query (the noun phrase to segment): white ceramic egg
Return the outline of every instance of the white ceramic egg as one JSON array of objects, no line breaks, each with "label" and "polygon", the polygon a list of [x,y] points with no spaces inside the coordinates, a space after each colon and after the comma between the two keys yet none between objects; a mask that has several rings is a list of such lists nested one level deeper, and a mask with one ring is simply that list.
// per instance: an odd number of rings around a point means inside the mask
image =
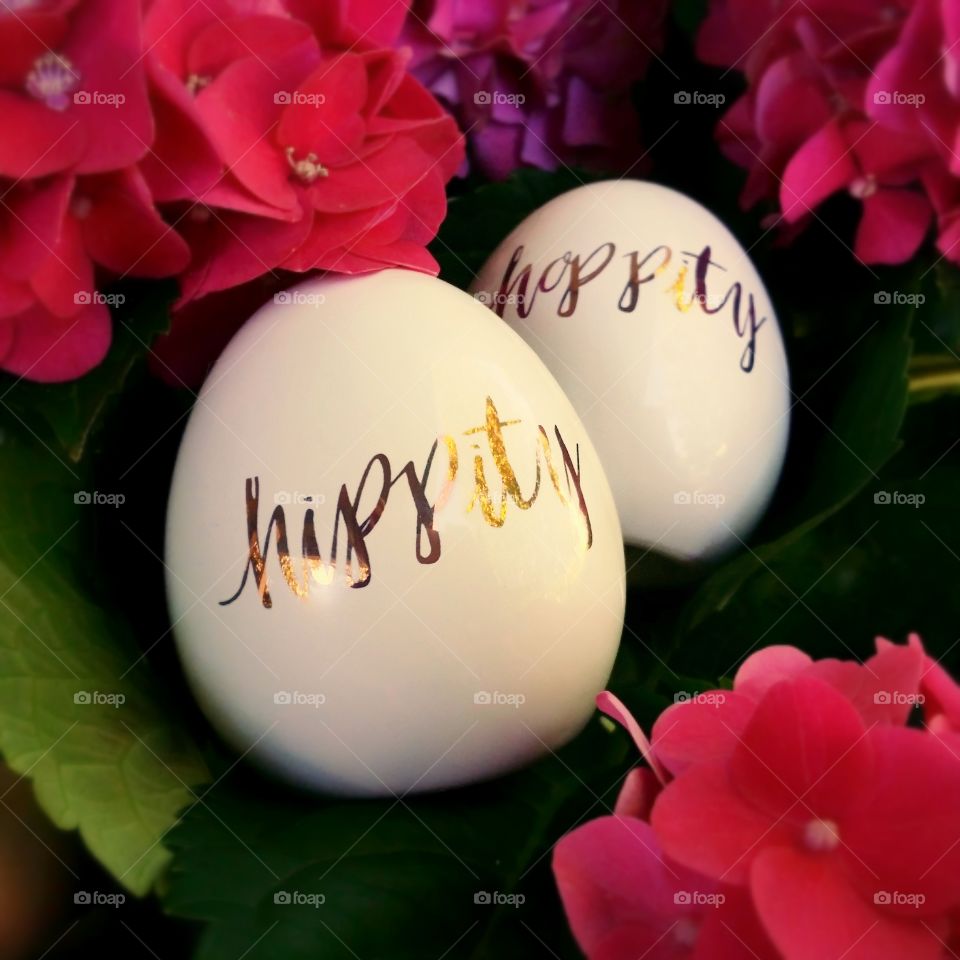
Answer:
[{"label": "white ceramic egg", "polygon": [[614,492],[626,541],[686,561],[710,557],[737,543],[757,522],[772,494],[783,462],[789,426],[790,395],[784,345],[771,301],[747,253],[723,223],[693,199],[657,184],[630,180],[593,183],[560,195],[530,215],[498,246],[470,287],[537,351],[571,399],[599,453]]},{"label": "white ceramic egg", "polygon": [[249,320],[220,357],[198,397],[179,452],[169,500],[166,549],[168,597],[179,653],[191,685],[211,722],[236,749],[295,783],[352,795],[395,794],[454,786],[509,771],[568,741],[584,726],[611,671],[621,632],[625,599],[623,543],[612,493],[584,427],[548,369],[520,338],[471,296],[435,278],[392,269],[366,278],[317,278],[276,297]]}]

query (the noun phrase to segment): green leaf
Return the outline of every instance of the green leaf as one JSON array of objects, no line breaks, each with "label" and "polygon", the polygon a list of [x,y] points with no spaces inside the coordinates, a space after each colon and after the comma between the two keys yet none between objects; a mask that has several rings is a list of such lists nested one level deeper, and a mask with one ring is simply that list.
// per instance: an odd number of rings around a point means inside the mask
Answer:
[{"label": "green leaf", "polygon": [[951,360],[956,364],[960,358],[960,270],[954,263],[940,259],[932,269],[924,266],[918,290],[922,300],[917,309],[914,334],[917,342],[917,354],[938,356],[942,360]]},{"label": "green leaf", "polygon": [[674,19],[683,32],[687,34],[693,39],[707,12],[707,0],[675,0],[671,10]]},{"label": "green leaf", "polygon": [[9,766],[32,779],[38,801],[57,826],[66,829],[78,828],[89,849],[122,884],[138,895],[148,892],[170,857],[161,840],[191,796],[190,788],[207,778],[200,758],[157,703],[156,692],[127,674],[139,655],[133,643],[123,643],[123,628],[57,578],[40,575],[22,579],[4,564],[0,564],[0,690],[0,748]]},{"label": "green leaf", "polygon": [[[440,794],[387,800],[343,801],[300,795],[237,768],[188,813],[169,838],[175,854],[165,898],[166,909],[179,916],[207,922],[197,954],[198,960],[275,959],[346,960],[357,955],[367,960],[421,960],[425,957],[522,958],[550,952],[562,958],[579,956],[568,934],[550,871],[550,851],[556,840],[582,820],[609,812],[624,774],[638,757],[623,731],[606,729],[597,715],[574,743],[515,775],[491,783]],[[636,679],[641,671],[634,647],[624,644],[612,685],[628,698],[644,722],[665,704]],[[281,902],[285,897],[324,897],[323,904]],[[518,898],[519,902],[483,903],[483,895]]]},{"label": "green leaf", "polygon": [[111,310],[113,317],[113,341],[104,361],[83,377],[65,383],[41,384],[5,376],[0,383],[0,399],[21,420],[53,443],[72,462],[80,462],[89,441],[105,412],[121,392],[132,370],[146,355],[155,337],[169,328],[169,307],[176,293],[174,283],[127,284],[110,295],[126,298]]},{"label": "green leaf", "polygon": [[[204,763],[181,729],[176,707],[142,667],[141,652],[127,624],[95,603],[81,578],[84,565],[91,565],[96,510],[115,509],[75,503],[76,495],[90,491],[89,476],[29,437],[13,422],[2,429],[0,491],[0,750],[9,766],[32,781],[40,805],[61,829],[77,828],[93,855],[129,890],[140,895],[149,891],[170,858],[162,839],[192,796],[191,787],[208,778]],[[109,566],[99,576],[110,579]]]},{"label": "green leaf", "polygon": [[873,638],[881,634],[902,643],[909,632],[919,631],[928,650],[954,673],[960,660],[956,626],[960,619],[960,592],[956,588],[960,571],[960,446],[943,433],[943,423],[956,423],[960,415],[960,397],[943,397],[934,404],[910,408],[903,427],[904,445],[871,482],[831,517],[784,548],[737,591],[735,601],[705,618],[698,627],[685,633],[672,660],[676,669],[687,663],[709,674],[730,673],[750,650],[773,644],[792,644],[817,657],[863,658],[872,652]]}]

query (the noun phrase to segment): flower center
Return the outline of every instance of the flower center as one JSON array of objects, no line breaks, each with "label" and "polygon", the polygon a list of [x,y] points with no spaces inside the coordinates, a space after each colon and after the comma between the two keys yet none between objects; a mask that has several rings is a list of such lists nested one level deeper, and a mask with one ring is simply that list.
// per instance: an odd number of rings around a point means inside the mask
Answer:
[{"label": "flower center", "polygon": [[852,196],[859,199],[865,199],[876,193],[878,186],[876,178],[873,174],[868,174],[853,181],[849,187],[849,191]]},{"label": "flower center", "polygon": [[322,165],[315,154],[311,151],[305,158],[297,160],[294,156],[294,150],[293,146],[288,146],[285,151],[288,162],[296,175],[306,183],[311,183],[319,177],[325,177],[329,175],[329,170]]},{"label": "flower center", "polygon": [[59,111],[65,110],[70,101],[68,94],[75,89],[79,82],[79,77],[68,58],[52,52],[47,52],[36,59],[25,81],[25,89],[33,97],[43,102],[51,109]]},{"label": "flower center", "polygon": [[807,848],[815,852],[830,852],[840,844],[839,827],[833,820],[815,819],[807,823],[804,830],[804,842]]},{"label": "flower center", "polygon": [[194,96],[202,89],[211,83],[213,78],[211,76],[199,75],[194,73],[189,75],[186,81],[186,87],[189,93]]},{"label": "flower center", "polygon": [[691,947],[696,943],[699,932],[699,926],[695,921],[689,918],[681,918],[675,925],[673,929],[673,937],[676,943],[683,947]]}]

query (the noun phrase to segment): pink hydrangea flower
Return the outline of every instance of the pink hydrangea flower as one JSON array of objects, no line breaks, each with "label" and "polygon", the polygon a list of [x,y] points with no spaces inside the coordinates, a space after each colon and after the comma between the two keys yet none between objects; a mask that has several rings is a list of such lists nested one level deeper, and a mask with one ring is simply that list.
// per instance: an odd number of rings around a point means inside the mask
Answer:
[{"label": "pink hydrangea flower", "polygon": [[110,344],[110,314],[96,283],[110,277],[179,275],[184,302],[288,272],[324,269],[354,274],[398,265],[435,273],[436,264],[426,249],[446,211],[445,184],[462,162],[463,142],[454,120],[408,71],[409,51],[393,47],[408,11],[405,2],[384,7],[373,0],[240,0],[117,2],[110,0],[56,0],[0,6],[0,97],[6,132],[0,143],[0,245],[6,255],[0,267],[0,368],[32,379],[49,381],[76,378],[101,361]]},{"label": "pink hydrangea flower", "polygon": [[358,274],[397,265],[435,273],[437,264],[426,250],[446,210],[445,184],[462,162],[462,139],[452,119],[407,70],[408,53],[382,45],[400,25],[400,17],[374,18],[372,5],[280,4],[271,0],[250,4],[234,0],[197,4],[184,0],[154,0],[146,19],[147,56],[158,119],[157,144],[143,166],[156,197],[165,202],[179,202],[178,223],[194,254],[183,280],[184,301],[239,285],[278,268],[299,272],[316,269]]},{"label": "pink hydrangea flower", "polygon": [[153,138],[153,119],[149,107],[141,51],[140,3],[108,0],[64,0],[41,4],[4,4],[0,9],[0,108],[5,128],[0,143],[0,177],[37,178],[60,172],[98,173],[125,167],[144,156]]},{"label": "pink hydrangea flower", "polygon": [[593,820],[564,837],[554,849],[553,871],[573,934],[588,960],[674,960],[732,960],[746,956],[774,960],[777,955],[760,924],[747,893],[732,885],[724,886],[665,857],[652,826],[636,817],[617,814]]},{"label": "pink hydrangea flower", "polygon": [[723,152],[750,171],[741,201],[748,206],[764,198],[778,201],[782,217],[789,225],[804,222],[825,198],[843,190],[862,203],[863,213],[854,241],[854,253],[866,263],[898,263],[909,259],[918,249],[936,215],[939,248],[960,263],[960,195],[956,179],[960,166],[955,154],[960,114],[958,56],[953,46],[960,21],[960,7],[955,0],[890,0],[881,4],[868,0],[762,0],[713,0],[698,38],[698,54],[709,63],[742,70],[749,88],[720,121],[717,134]]},{"label": "pink hydrangea flower", "polygon": [[458,0],[422,0],[414,3],[403,37],[413,48],[415,74],[454,112],[470,139],[472,162],[487,175],[500,179],[522,165],[554,170],[561,164],[577,164],[619,172],[634,163],[640,154],[635,112],[630,102],[631,86],[644,75],[651,56],[661,46],[665,0],[640,3],[617,0],[598,4],[585,0],[525,0],[521,2],[463,3]]},{"label": "pink hydrangea flower", "polygon": [[841,693],[860,714],[866,724],[891,723],[903,725],[913,705],[917,702],[926,656],[915,634],[907,645],[894,645],[878,637],[877,653],[862,664],[835,659],[813,660],[804,652],[790,646],[774,646],[760,650],[746,659],[735,675],[732,691],[716,691],[669,707],[654,724],[650,750],[658,764],[674,775],[698,763],[725,759],[735,747],[754,714],[759,701],[769,688],[781,681],[800,677],[822,680]]},{"label": "pink hydrangea flower", "polygon": [[0,105],[5,125],[0,150],[0,368],[35,381],[60,381],[78,377],[101,361],[111,342],[109,309],[95,287],[102,274],[164,277],[183,269],[189,256],[185,243],[162,220],[136,163],[147,153],[155,132],[142,59],[141,4],[61,0],[50,4],[5,4],[0,10]]},{"label": "pink hydrangea flower", "polygon": [[[846,955],[853,958],[939,957],[944,912],[960,903],[960,763],[922,731],[878,724],[869,728],[852,704],[829,684],[809,676],[782,681],[769,688],[726,759],[691,766],[664,788],[653,809],[650,821],[668,856],[717,880],[748,886],[764,926],[786,958]],[[904,895],[903,903],[892,899],[893,891]]]},{"label": "pink hydrangea flower", "polygon": [[64,381],[82,375],[101,361],[111,342],[111,324],[107,303],[97,290],[95,272],[146,277],[171,276],[185,267],[190,255],[185,242],[159,217],[143,178],[134,166],[112,172],[78,177],[66,174],[2,185],[4,199],[0,216],[0,368],[35,381]]},{"label": "pink hydrangea flower", "polygon": [[[665,956],[728,956],[712,940],[706,921],[691,940],[702,953],[686,954],[668,935],[679,920],[663,910],[657,892],[663,885],[698,882],[706,891],[737,891],[739,932],[756,955],[808,960],[838,955],[855,959],[943,958],[960,928],[960,740],[953,725],[960,717],[960,688],[913,637],[903,646],[878,638],[876,654],[862,664],[833,660],[816,661],[793,647],[773,647],[750,656],[737,673],[732,690],[713,690],[667,709],[656,722],[649,741],[622,704],[608,693],[600,695],[597,706],[626,726],[649,766],[630,772],[613,815],[579,828],[557,845],[555,872],[573,932],[589,957],[620,958],[656,948]],[[910,715],[919,708],[927,729],[906,726]]]}]

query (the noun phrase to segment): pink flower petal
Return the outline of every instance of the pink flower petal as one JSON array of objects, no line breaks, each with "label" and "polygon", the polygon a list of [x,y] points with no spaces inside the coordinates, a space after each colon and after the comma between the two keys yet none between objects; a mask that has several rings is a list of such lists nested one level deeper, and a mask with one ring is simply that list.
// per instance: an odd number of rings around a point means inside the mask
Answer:
[{"label": "pink flower petal", "polygon": [[707,909],[703,912],[702,921],[696,940],[691,960],[784,960],[771,941],[758,916],[748,890],[744,888],[723,887],[724,903],[718,908]]},{"label": "pink flower petal", "polygon": [[251,58],[234,62],[196,96],[196,104],[206,132],[227,165],[232,176],[257,197],[281,210],[290,210],[296,206],[296,194],[290,183],[291,169],[289,162],[269,135],[283,107],[274,100],[284,80],[270,66]]},{"label": "pink flower petal", "polygon": [[765,811],[771,819],[801,824],[817,818],[836,820],[862,807],[864,792],[874,769],[874,756],[863,721],[853,705],[833,687],[820,680],[803,676],[777,684],[769,689],[757,707],[731,758],[732,779],[757,808]]},{"label": "pink flower petal", "polygon": [[16,131],[16,136],[6,135],[0,137],[0,175],[16,179],[26,177],[38,178],[73,167],[83,154],[86,141],[83,129],[67,111],[60,112],[50,109],[43,104],[26,96],[0,89],[0,114],[8,131]]},{"label": "pink flower petal", "polygon": [[[79,77],[79,90],[89,95],[89,102],[74,105],[67,111],[72,121],[81,124],[85,137],[85,150],[76,168],[78,173],[96,173],[131,165],[145,155],[154,137],[154,125],[149,103],[142,54],[140,5],[135,3],[117,3],[112,0],[88,0],[73,8],[70,36],[64,45],[64,52],[74,65]],[[93,94],[116,98],[112,100],[97,100]]]},{"label": "pink flower petal", "polygon": [[152,102],[157,128],[157,135],[148,153],[139,165],[157,202],[200,199],[223,175],[223,165],[210,139],[202,128],[202,120],[193,98],[179,78],[154,60],[152,54],[147,58],[153,96]]},{"label": "pink flower petal", "polygon": [[856,234],[855,253],[865,263],[879,263],[894,264],[906,262],[917,252],[931,224],[932,212],[929,202],[921,193],[907,189],[881,189],[863,200],[863,214]]},{"label": "pink flower petal", "polygon": [[653,831],[648,824],[631,817],[605,816],[589,822],[563,837],[553,851],[553,870],[571,929],[582,950],[590,957],[603,957],[607,960],[631,960],[659,947],[663,952],[649,955],[668,957],[676,956],[677,942],[671,934],[685,912],[675,901],[677,893],[707,892],[713,888],[710,882],[688,871],[665,862]]},{"label": "pink flower petal", "polygon": [[74,218],[68,216],[62,220],[56,241],[45,259],[30,275],[29,283],[38,301],[51,313],[64,319],[73,317],[78,311],[78,306],[87,298],[92,298],[94,287],[93,265],[84,248],[81,231]]},{"label": "pink flower petal", "polygon": [[799,55],[784,57],[776,61],[764,72],[756,89],[756,131],[762,140],[776,143],[786,150],[795,149],[829,121],[834,113],[824,89],[822,77],[809,58]]},{"label": "pink flower petal", "polygon": [[311,203],[317,212],[342,213],[393,203],[428,173],[433,162],[410,137],[398,137],[390,140],[377,152],[347,166],[337,167],[329,176],[317,178],[308,188]]},{"label": "pink flower petal", "polygon": [[713,691],[694,700],[674,704],[662,713],[654,725],[651,738],[653,754],[671,774],[677,775],[694,764],[724,761],[732,754],[757,706],[753,699],[733,691]]},{"label": "pink flower petal", "polygon": [[[304,22],[284,17],[251,12],[244,15],[215,16],[202,26],[185,44],[186,59],[182,67],[183,76],[214,77],[236,60],[250,58],[269,63],[291,57],[320,59],[317,39]],[[205,4],[201,9],[209,12]]]},{"label": "pink flower petal", "polygon": [[[872,71],[865,95],[865,105],[868,115],[881,122],[886,130],[924,135],[928,129],[933,133],[931,140],[948,138],[955,125],[955,105],[942,80],[943,37],[939,0],[917,0],[912,6],[896,41]],[[923,96],[923,111],[918,110],[917,103],[906,98],[912,96]]]},{"label": "pink flower petal", "polygon": [[111,339],[111,324],[108,308],[102,304],[97,303],[78,308],[74,315],[65,319],[55,316],[38,305],[15,317],[2,320],[0,324],[10,326],[12,337],[8,334],[1,338],[10,344],[0,360],[0,367],[14,374],[39,382],[60,382],[74,379],[84,374],[101,362],[109,347]]},{"label": "pink flower petal", "polygon": [[862,665],[832,660],[819,661],[810,669],[810,675],[827,681],[847,697],[867,724],[882,723],[905,724],[917,697],[924,658],[922,648],[912,645],[899,645],[887,643]]},{"label": "pink flower petal", "polygon": [[82,179],[73,203],[74,214],[78,220],[87,252],[94,261],[118,274],[145,277],[173,276],[185,268],[191,256],[186,242],[158,215],[142,176],[135,167],[114,173]]},{"label": "pink flower petal", "polygon": [[349,248],[343,256],[334,256],[330,266],[322,260],[318,265],[324,269],[335,269],[344,272],[368,272],[365,268],[356,267],[348,269],[347,264],[354,257],[363,257],[368,259],[371,265],[370,269],[375,270],[395,266],[413,270],[435,276],[439,273],[439,266],[428,250],[421,243],[397,241],[380,247],[368,247],[361,245]]},{"label": "pink flower petal", "polygon": [[788,848],[768,848],[757,855],[751,870],[750,881],[755,904],[765,928],[786,960],[822,960],[842,957],[847,960],[938,960],[942,957],[942,947],[935,932],[919,922],[909,923],[885,916],[844,881],[831,857],[804,853]]},{"label": "pink flower petal", "polygon": [[648,820],[656,797],[662,788],[662,784],[657,778],[653,771],[646,767],[635,767],[628,772],[617,798],[613,812],[620,816],[628,816]]},{"label": "pink flower petal", "polygon": [[274,270],[303,242],[310,230],[312,218],[309,212],[294,223],[262,219],[228,212],[211,213],[206,220],[197,220],[188,216],[181,223],[181,230],[193,253],[193,260],[181,280],[182,303],[196,299],[206,294],[242,284]]},{"label": "pink flower petal", "polygon": [[788,845],[796,841],[796,829],[788,822],[774,820],[751,805],[733,785],[725,769],[720,765],[705,765],[692,768],[667,785],[655,801],[651,816],[651,823],[666,855],[689,868],[726,883],[743,885],[747,880],[750,864],[760,849],[773,845]]},{"label": "pink flower petal", "polygon": [[868,890],[896,890],[903,893],[924,894],[924,902],[918,906],[908,905],[901,908],[904,914],[928,916],[960,903],[960,757],[953,745],[919,730],[885,725],[874,727],[868,735],[879,766],[870,784],[871,795],[865,809],[842,826],[842,840],[853,852],[850,869],[859,872],[861,885]]},{"label": "pink flower petal", "polygon": [[0,271],[9,278],[24,283],[49,257],[58,240],[74,184],[74,178],[70,176],[58,176],[40,182],[29,181],[10,191],[3,201],[3,229],[0,233]]},{"label": "pink flower petal", "polygon": [[810,212],[831,194],[851,183],[859,173],[841,127],[837,121],[831,121],[805,142],[789,161],[784,172],[780,189],[780,201],[785,219],[789,222],[794,222]]},{"label": "pink flower petal", "polygon": [[920,681],[920,690],[925,699],[924,706],[924,716],[928,719],[942,714],[954,729],[960,730],[960,687],[939,662],[924,654],[922,675]]},{"label": "pink flower petal", "polygon": [[935,156],[928,135],[919,136],[889,129],[874,121],[856,121],[846,125],[846,136],[851,143],[863,174],[872,175],[887,182],[893,182],[898,173],[906,173],[906,183],[916,178],[918,164]]},{"label": "pink flower petal", "polygon": [[320,64],[297,88],[298,101],[284,107],[280,115],[275,140],[284,149],[291,148],[295,158],[303,158],[312,153],[326,167],[336,167],[353,161],[364,140],[366,125],[361,112],[367,97],[367,76],[360,56],[344,54]]},{"label": "pink flower petal", "polygon": [[40,8],[22,5],[14,16],[12,8],[7,15],[0,17],[0,48],[5,54],[0,60],[0,86],[20,87],[37,59],[46,53],[60,48],[65,37],[69,31],[68,9],[61,5],[59,10],[52,9],[44,10]]},{"label": "pink flower petal", "polygon": [[596,698],[596,703],[599,710],[619,724],[629,733],[643,758],[662,784],[666,783],[669,778],[668,772],[656,757],[649,741],[642,729],[625,705],[614,695],[608,691],[602,691]]},{"label": "pink flower petal", "polygon": [[803,672],[813,661],[809,655],[794,647],[786,645],[774,645],[760,649],[749,656],[741,665],[734,678],[734,690],[741,693],[748,694],[758,700],[771,687],[782,680],[794,677]]}]

